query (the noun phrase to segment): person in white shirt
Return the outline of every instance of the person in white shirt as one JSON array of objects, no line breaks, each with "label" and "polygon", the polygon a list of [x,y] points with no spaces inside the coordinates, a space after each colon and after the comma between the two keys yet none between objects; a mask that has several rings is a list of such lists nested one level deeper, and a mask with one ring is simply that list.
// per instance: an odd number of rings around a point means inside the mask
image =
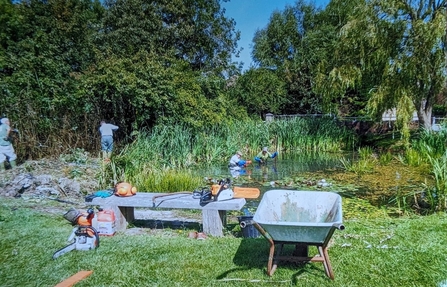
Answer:
[{"label": "person in white shirt", "polygon": [[12,131],[10,125],[10,120],[7,118],[2,118],[0,121],[0,171],[1,171],[5,169],[5,165],[4,164],[6,160],[8,160],[12,169],[16,167],[16,159],[17,157],[10,139],[10,132]]},{"label": "person in white shirt", "polygon": [[238,151],[237,150],[236,154],[231,157],[228,165],[231,175],[235,178],[242,174],[245,174],[245,170],[241,169],[243,168],[252,163],[251,162],[250,160],[247,161],[242,159],[242,152]]},{"label": "person in white shirt", "polygon": [[118,126],[104,122],[106,121],[102,119],[99,131],[101,135],[101,147],[104,160],[105,161],[110,161],[111,153],[112,155],[113,145],[113,132],[117,130]]}]

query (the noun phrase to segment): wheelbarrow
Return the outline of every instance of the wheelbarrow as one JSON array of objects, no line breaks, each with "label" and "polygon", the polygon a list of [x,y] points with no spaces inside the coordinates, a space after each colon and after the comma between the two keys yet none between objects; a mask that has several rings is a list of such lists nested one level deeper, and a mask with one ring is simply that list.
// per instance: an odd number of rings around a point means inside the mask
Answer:
[{"label": "wheelbarrow", "polygon": [[[336,229],[344,230],[344,226],[342,223],[342,203],[340,195],[332,192],[287,190],[270,190],[265,193],[253,218],[253,224],[259,231],[270,243],[270,248],[267,269],[267,274],[272,277],[280,261],[303,262],[319,262],[323,263],[326,275],[333,280],[334,275],[327,250],[329,242],[333,234]],[[295,244],[295,250],[291,256],[282,256],[283,248],[285,244]],[[320,255],[308,257],[308,246],[316,246]],[[279,249],[275,255],[275,245],[279,245]]]}]

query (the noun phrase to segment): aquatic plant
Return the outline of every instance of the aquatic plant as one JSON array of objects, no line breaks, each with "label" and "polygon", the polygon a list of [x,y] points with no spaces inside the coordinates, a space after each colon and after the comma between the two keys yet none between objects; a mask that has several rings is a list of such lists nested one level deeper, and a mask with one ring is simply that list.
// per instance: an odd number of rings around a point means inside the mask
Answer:
[{"label": "aquatic plant", "polygon": [[388,150],[387,152],[383,153],[382,152],[379,156],[379,162],[381,165],[385,165],[390,164],[394,157]]},{"label": "aquatic plant", "polygon": [[371,147],[363,147],[358,149],[357,156],[358,154],[358,159],[352,159],[352,160],[345,158],[341,158],[340,161],[344,170],[358,174],[368,173],[373,171],[376,164],[377,160],[375,156]]},{"label": "aquatic plant", "polygon": [[429,154],[426,154],[427,158],[431,165],[432,169],[432,173],[435,179],[434,187],[432,190],[435,196],[431,196],[436,200],[434,200],[436,209],[441,210],[447,210],[447,150],[442,156],[437,158],[433,157]]},{"label": "aquatic plant", "polygon": [[397,159],[402,163],[414,167],[419,166],[425,162],[425,160],[423,154],[419,151],[413,148],[409,147],[410,148],[407,148],[403,154],[398,154]]}]

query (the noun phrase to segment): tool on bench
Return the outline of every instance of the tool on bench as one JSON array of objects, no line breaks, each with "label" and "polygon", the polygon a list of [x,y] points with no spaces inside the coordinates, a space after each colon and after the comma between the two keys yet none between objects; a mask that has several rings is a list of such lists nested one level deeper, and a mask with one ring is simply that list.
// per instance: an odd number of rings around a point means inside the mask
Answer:
[{"label": "tool on bench", "polygon": [[83,214],[79,211],[73,208],[71,208],[68,212],[64,214],[64,218],[75,226],[72,231],[68,239],[70,244],[60,249],[53,254],[53,260],[64,254],[69,252],[73,250],[91,250],[99,247],[99,235],[95,228],[92,225],[92,220],[95,216],[94,212],[91,208],[87,210],[87,214]]},{"label": "tool on bench", "polygon": [[200,198],[201,204],[205,204],[214,201],[220,201],[227,200],[235,198],[258,198],[260,194],[260,190],[256,188],[252,188],[234,187],[231,186],[231,181],[228,177],[226,180],[220,180],[218,184],[212,185],[211,190],[207,188],[203,189],[200,191],[195,191],[192,195],[196,198]]},{"label": "tool on bench", "polygon": [[194,190],[193,192],[178,192],[168,193],[157,195],[152,198],[154,208],[161,204],[160,201],[157,205],[155,200],[162,198],[167,198],[163,200],[166,200],[177,198],[183,196],[192,194],[193,198],[200,199],[200,206],[214,201],[220,201],[229,200],[235,198],[244,198],[253,199],[258,198],[260,194],[260,190],[256,188],[234,187],[231,186],[231,181],[228,177],[226,180],[220,180],[218,184],[211,185],[211,190],[208,186],[201,189]]}]

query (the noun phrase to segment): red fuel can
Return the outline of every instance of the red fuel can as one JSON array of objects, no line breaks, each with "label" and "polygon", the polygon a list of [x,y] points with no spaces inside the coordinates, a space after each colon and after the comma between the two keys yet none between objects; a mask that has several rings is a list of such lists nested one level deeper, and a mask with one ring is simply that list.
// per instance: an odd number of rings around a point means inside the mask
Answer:
[{"label": "red fuel can", "polygon": [[114,210],[102,210],[97,213],[97,230],[99,234],[100,235],[109,236],[113,236],[115,233],[115,215],[113,211]]}]

